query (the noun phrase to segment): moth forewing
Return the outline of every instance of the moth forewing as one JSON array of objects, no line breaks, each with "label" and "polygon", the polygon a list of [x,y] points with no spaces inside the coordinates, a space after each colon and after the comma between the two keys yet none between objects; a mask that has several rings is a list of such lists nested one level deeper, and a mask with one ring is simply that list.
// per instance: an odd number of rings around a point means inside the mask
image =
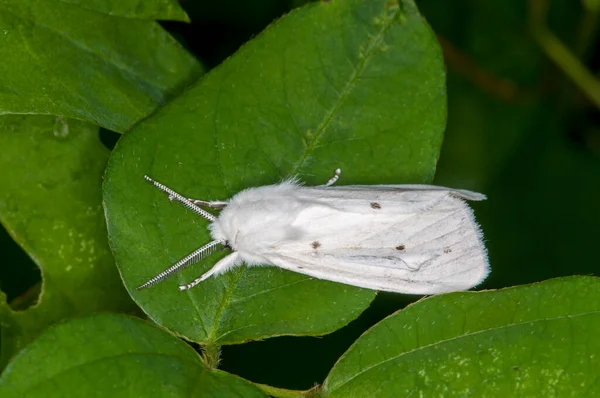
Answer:
[{"label": "moth forewing", "polygon": [[[222,209],[209,227],[214,242],[231,247],[233,253],[219,261],[214,267],[189,284],[180,286],[180,290],[189,289],[211,276],[215,276],[241,264],[254,265],[271,265],[315,277],[365,288],[402,293],[430,294],[469,289],[481,283],[489,272],[487,257],[480,230],[469,207],[463,199],[483,200],[486,196],[474,192],[427,185],[386,185],[329,187],[339,178],[339,170],[324,186],[304,187],[294,180],[287,180],[278,184],[247,189],[235,195],[228,201],[209,202],[187,199],[162,185],[149,179],[156,187],[169,194],[169,198],[178,202],[205,218],[204,213],[189,206],[205,206]],[[143,285],[148,286],[159,281],[177,270],[176,264]],[[179,262],[189,266],[193,252]]]},{"label": "moth forewing", "polygon": [[[375,186],[370,195],[363,198],[361,208],[353,208],[358,203],[354,194],[348,202],[334,194],[335,200],[325,200],[331,207],[327,217],[323,219],[323,210],[315,206],[305,209],[294,226],[305,232],[305,237],[297,241],[286,241],[275,249],[261,254],[279,267],[306,274],[315,277],[372,289],[404,293],[429,294],[468,289],[481,283],[488,273],[487,255],[481,239],[481,234],[470,209],[464,201],[453,196],[448,191],[432,190],[435,194],[415,207],[421,210],[407,213],[400,194],[396,203],[386,190],[378,193]],[[366,200],[377,196],[376,202]],[[372,203],[376,203],[381,206],[373,208]],[[303,200],[307,199],[306,193],[302,193]]]}]

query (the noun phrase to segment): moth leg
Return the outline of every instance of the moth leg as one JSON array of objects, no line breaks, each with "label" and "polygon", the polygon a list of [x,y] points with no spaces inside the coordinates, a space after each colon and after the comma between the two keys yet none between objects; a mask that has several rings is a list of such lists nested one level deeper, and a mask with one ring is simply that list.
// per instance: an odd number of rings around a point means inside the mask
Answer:
[{"label": "moth leg", "polygon": [[189,198],[188,200],[193,203],[197,206],[209,207],[210,208],[217,209],[221,209],[225,208],[228,204],[228,202],[224,201],[205,201]]},{"label": "moth leg", "polygon": [[339,168],[335,170],[334,174],[324,185],[325,187],[330,186],[334,184],[339,178],[341,173],[341,169]]},{"label": "moth leg", "polygon": [[191,282],[187,284],[179,286],[179,290],[181,291],[190,289],[211,276],[223,273],[239,264],[239,252],[234,252],[219,261],[208,271],[198,278]]}]

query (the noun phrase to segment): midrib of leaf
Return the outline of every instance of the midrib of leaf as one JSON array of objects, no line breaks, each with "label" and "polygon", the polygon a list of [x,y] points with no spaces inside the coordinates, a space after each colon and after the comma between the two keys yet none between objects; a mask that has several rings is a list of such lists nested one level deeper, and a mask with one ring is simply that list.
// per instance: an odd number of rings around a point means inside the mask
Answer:
[{"label": "midrib of leaf", "polygon": [[493,331],[504,330],[523,325],[535,324],[539,322],[543,322],[563,319],[572,318],[576,318],[589,315],[600,314],[600,311],[591,311],[574,315],[565,315],[538,319],[526,322],[515,323],[499,327],[486,329],[475,332],[465,334],[451,338],[442,340],[437,342],[416,348],[412,350],[403,352],[398,355],[389,358],[385,360],[372,365],[362,370],[335,387],[333,391],[337,390],[354,379],[369,371],[386,363],[397,359],[403,356],[410,355],[419,351],[451,342]]},{"label": "midrib of leaf", "polygon": [[212,328],[210,333],[208,336],[210,343],[216,342],[215,335],[222,319],[222,316],[227,306],[230,302],[231,296],[235,288],[245,271],[247,267],[246,266],[242,266],[233,280],[229,283],[229,287],[226,291],[221,302],[219,309],[216,314],[214,318],[215,322],[212,324]]},{"label": "midrib of leaf", "polygon": [[349,78],[345,86],[339,95],[337,100],[326,114],[323,120],[316,130],[312,138],[307,145],[299,160],[288,175],[298,175],[301,168],[303,168],[309,156],[316,148],[321,137],[336,113],[342,106],[351,92],[358,78],[364,70],[367,63],[375,51],[376,47],[382,42],[383,38],[392,25],[396,20],[401,11],[400,7],[396,5],[397,8],[393,15],[388,15],[387,13],[382,16],[386,21],[378,33],[365,42],[369,43],[367,44],[365,53],[361,56],[358,64]]}]

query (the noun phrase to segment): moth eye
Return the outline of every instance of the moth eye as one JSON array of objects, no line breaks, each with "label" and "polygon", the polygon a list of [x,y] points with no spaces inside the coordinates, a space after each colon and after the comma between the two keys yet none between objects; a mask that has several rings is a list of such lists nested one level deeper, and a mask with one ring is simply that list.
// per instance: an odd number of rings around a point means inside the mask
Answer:
[{"label": "moth eye", "polygon": [[315,249],[317,249],[322,246],[321,245],[318,241],[315,241],[311,243],[312,248]]},{"label": "moth eye", "polygon": [[379,203],[375,202],[371,202],[370,204],[371,208],[376,209],[381,209],[381,205]]},{"label": "moth eye", "polygon": [[404,251],[405,249],[405,245],[400,245],[395,248],[395,249],[400,251]]},{"label": "moth eye", "polygon": [[452,249],[448,247],[444,248],[443,252],[447,254],[448,253],[452,252]]}]

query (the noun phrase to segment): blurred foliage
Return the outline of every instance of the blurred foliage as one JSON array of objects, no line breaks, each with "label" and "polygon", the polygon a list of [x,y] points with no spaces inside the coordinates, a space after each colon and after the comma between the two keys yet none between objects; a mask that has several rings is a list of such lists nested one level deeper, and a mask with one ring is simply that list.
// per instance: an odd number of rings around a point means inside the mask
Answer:
[{"label": "blurred foliage", "polygon": [[[492,268],[491,275],[481,288],[493,289],[577,274],[598,275],[598,262],[593,251],[600,222],[600,116],[598,112],[597,70],[600,62],[597,1],[538,0],[494,2],[417,0],[418,7],[437,35],[443,51],[447,69],[448,123],[435,179],[436,184],[464,188],[486,193],[490,200],[473,205],[485,235]],[[298,389],[307,389],[324,380],[336,361],[365,330],[416,298],[379,293],[374,302],[361,316],[346,327],[324,337],[282,337],[223,348],[220,368],[256,382]],[[291,0],[232,1],[225,3],[185,0],[180,3],[193,23],[160,22],[183,46],[209,68],[217,66],[275,19],[304,2]],[[39,270],[7,233],[0,235],[3,257],[0,266],[0,287],[8,296],[13,308],[23,309],[35,300],[35,287],[39,280]],[[162,94],[153,98],[170,98],[190,80],[169,80]],[[109,128],[129,126],[137,121],[134,115],[114,126],[101,122],[103,114],[88,117]],[[152,98],[142,97],[140,101],[146,113],[153,108]],[[167,13],[171,18],[181,20],[181,13]],[[14,166],[1,172],[11,173],[18,169]],[[189,64],[190,69],[198,71],[202,67]]]},{"label": "blurred foliage", "polygon": [[589,12],[573,2],[552,2],[545,15],[540,15],[540,1],[514,2],[514,6],[497,7],[491,2],[468,8],[454,4],[463,12],[452,21],[435,0],[420,2],[420,7],[440,39],[447,63],[449,100],[448,125],[435,182],[442,185],[470,187],[488,194],[490,200],[483,204],[476,204],[477,216],[484,229],[493,271],[484,287],[500,287],[533,282],[559,276],[578,274],[598,274],[598,265],[592,255],[600,213],[595,210],[600,200],[600,134],[598,127],[598,109],[568,75],[542,50],[531,31],[536,28],[530,18],[544,18],[547,28],[569,48],[579,48],[579,54],[586,54],[586,61],[592,71],[600,53],[594,54],[597,34],[587,38],[589,42],[579,43],[581,22]]}]

